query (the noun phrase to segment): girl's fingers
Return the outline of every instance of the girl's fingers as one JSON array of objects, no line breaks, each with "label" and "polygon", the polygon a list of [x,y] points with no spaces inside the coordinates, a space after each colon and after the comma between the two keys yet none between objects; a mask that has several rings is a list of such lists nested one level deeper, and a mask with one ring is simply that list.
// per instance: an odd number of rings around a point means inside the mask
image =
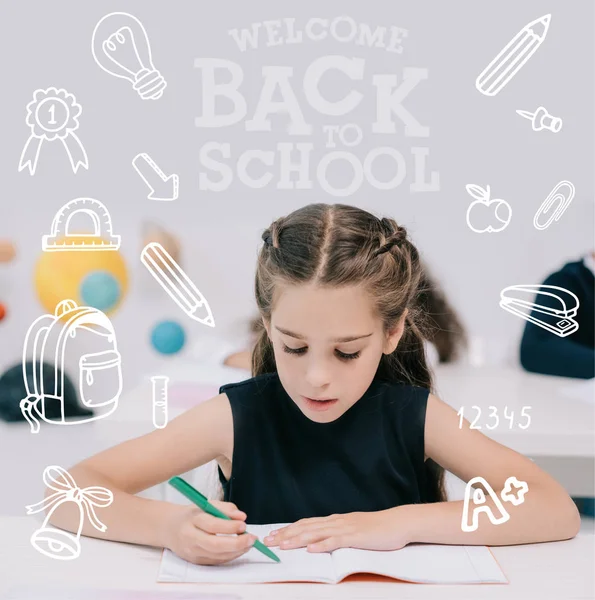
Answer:
[{"label": "girl's fingers", "polygon": [[331,532],[335,530],[336,526],[331,525],[327,522],[315,522],[306,526],[298,527],[279,532],[272,538],[269,536],[265,538],[265,543],[268,545],[279,545],[285,541],[301,539],[305,536],[323,536],[327,532]]},{"label": "girl's fingers", "polygon": [[243,518],[245,519],[247,515],[242,510],[241,512],[234,503],[217,500],[210,500],[209,502],[228,516],[235,518]]},{"label": "girl's fingers", "polygon": [[[233,560],[245,554],[249,551],[252,545],[246,545],[246,546],[235,551],[218,553],[210,551],[208,552],[213,555],[209,558],[206,558],[202,555],[195,558],[196,563],[204,565],[216,565]],[[202,552],[204,552],[205,548],[202,548]],[[245,538],[249,536],[241,536]]]},{"label": "girl's fingers", "polygon": [[335,526],[328,526],[303,532],[285,539],[278,545],[282,549],[288,549],[302,547],[321,542],[329,538],[333,538],[340,534],[344,533],[344,528]]},{"label": "girl's fingers", "polygon": [[275,535],[275,539],[287,539],[305,531],[309,531],[316,530],[322,527],[327,527],[332,524],[339,524],[342,520],[339,515],[334,514],[326,517],[315,517],[299,520],[278,530]]},{"label": "girl's fingers", "polygon": [[254,544],[257,538],[251,534],[245,534],[247,535],[229,536],[209,536],[204,542],[204,547],[209,553],[218,557],[231,554],[242,554],[251,548]]},{"label": "girl's fingers", "polygon": [[232,534],[238,534],[243,533],[246,529],[246,524],[242,519],[236,519],[228,520],[213,516],[207,513],[199,513],[192,519],[195,526],[204,531],[211,534],[221,533]]}]

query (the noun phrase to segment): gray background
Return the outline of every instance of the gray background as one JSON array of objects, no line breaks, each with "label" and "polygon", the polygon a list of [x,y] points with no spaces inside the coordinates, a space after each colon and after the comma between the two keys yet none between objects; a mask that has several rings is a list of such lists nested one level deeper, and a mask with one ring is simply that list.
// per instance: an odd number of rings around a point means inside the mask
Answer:
[{"label": "gray background", "polygon": [[[194,2],[32,2],[3,1],[0,7],[0,54],[3,64],[0,157],[3,193],[0,198],[0,237],[13,237],[20,253],[13,264],[0,267],[0,297],[11,313],[0,325],[0,370],[19,361],[25,331],[42,310],[33,287],[33,269],[54,214],[66,201],[87,195],[107,204],[130,271],[130,292],[113,319],[123,359],[126,390],[169,360],[154,354],[147,340],[151,326],[162,318],[174,318],[183,323],[190,339],[188,348],[206,332],[203,326],[190,322],[152,281],[139,262],[142,221],[156,219],[181,236],[185,269],[210,302],[219,330],[232,331],[253,313],[252,280],[261,231],[274,219],[310,202],[348,202],[394,218],[407,227],[474,338],[484,342],[487,360],[516,360],[516,347],[524,323],[498,307],[499,291],[515,283],[539,283],[548,272],[585,253],[593,247],[593,105],[593,3],[589,1],[434,1],[334,3],[305,0],[282,7],[276,2],[210,4]],[[230,142],[234,158],[245,148],[273,149],[278,141],[310,141],[285,134],[286,118],[274,116],[272,133],[246,133],[243,123],[220,129],[197,129],[193,120],[201,113],[200,78],[193,61],[199,57],[223,57],[240,63],[244,71],[244,90],[251,118],[259,95],[262,65],[293,65],[295,86],[306,120],[314,126],[314,166],[324,153],[321,125],[356,122],[365,130],[364,142],[352,151],[361,158],[369,148],[390,144],[401,152],[411,170],[411,146],[429,147],[428,170],[440,172],[440,191],[410,194],[411,171],[397,190],[382,192],[365,183],[355,195],[338,199],[324,193],[317,184],[308,191],[283,191],[273,185],[254,191],[235,181],[225,193],[198,191],[199,149],[207,140]],[[344,14],[371,25],[395,25],[409,30],[400,55],[330,40],[240,52],[226,31],[264,20],[295,16],[298,27],[312,16],[332,18]],[[92,31],[101,17],[112,11],[131,12],[143,22],[151,43],[154,62],[169,83],[162,98],[156,102],[142,101],[125,80],[111,77],[95,64],[90,50]],[[91,168],[73,174],[61,146],[44,146],[35,177],[16,169],[28,132],[25,107],[36,88],[65,87],[83,107],[78,134],[87,151]],[[365,80],[354,85],[366,95],[360,110],[344,118],[322,118],[306,104],[299,81],[314,58],[331,53],[366,58]],[[403,67],[427,68],[430,74],[403,103],[430,132],[428,139],[404,137],[402,121],[395,119],[397,132],[391,136],[371,134],[374,93],[370,78],[377,73],[394,73],[401,79]],[[527,23],[550,11],[553,17],[546,41],[514,79],[493,99],[475,90],[475,78],[506,43]],[[494,197],[505,199],[513,206],[513,220],[504,232],[490,235],[472,233],[464,218],[471,199],[464,188],[467,182],[491,186]],[[148,152],[165,172],[180,174],[180,198],[171,204],[147,201],[147,189],[130,164],[138,152]],[[573,182],[578,192],[563,218],[544,232],[533,229],[533,214],[555,184],[564,178]],[[561,133],[533,132],[529,123],[515,114],[516,109],[532,110],[541,105],[565,121]]]}]

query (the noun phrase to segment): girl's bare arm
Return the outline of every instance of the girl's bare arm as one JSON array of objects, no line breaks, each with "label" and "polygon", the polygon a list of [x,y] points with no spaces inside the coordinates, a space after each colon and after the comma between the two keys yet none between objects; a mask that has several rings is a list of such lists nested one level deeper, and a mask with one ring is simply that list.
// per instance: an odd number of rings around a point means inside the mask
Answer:
[{"label": "girl's bare arm", "polygon": [[[528,485],[528,493],[519,496],[515,488],[510,491],[523,500],[522,504],[516,505],[507,501],[502,503],[510,516],[508,521],[493,525],[485,513],[480,513],[477,530],[469,532],[461,530],[464,506],[463,501],[457,501],[398,507],[402,519],[410,528],[409,541],[452,544],[487,545],[505,545],[560,540],[574,537],[580,528],[580,517],[575,505],[563,487],[529,459],[470,428],[466,420],[459,429],[459,418],[453,409],[431,394],[428,401],[425,430],[425,447],[427,456],[466,482],[475,477],[483,477],[499,497],[506,481],[511,476]],[[500,511],[487,493],[485,505],[491,507],[494,515],[498,516]],[[466,522],[471,522],[471,513],[476,505],[470,502],[468,513],[465,517]]]},{"label": "girl's bare arm", "polygon": [[[105,487],[113,492],[114,500],[109,507],[96,510],[98,518],[108,527],[102,534],[85,520],[82,533],[89,536],[154,546],[164,546],[169,523],[185,506],[137,497],[135,494],[219,457],[233,442],[233,423],[230,405],[226,395],[220,394],[174,419],[163,429],[159,429],[141,437],[127,441],[84,460],[68,470],[80,488],[97,485]],[[54,511],[51,520],[52,525],[71,531],[76,531],[79,523],[79,508],[74,502],[66,502]],[[46,496],[53,492],[47,489]]]}]

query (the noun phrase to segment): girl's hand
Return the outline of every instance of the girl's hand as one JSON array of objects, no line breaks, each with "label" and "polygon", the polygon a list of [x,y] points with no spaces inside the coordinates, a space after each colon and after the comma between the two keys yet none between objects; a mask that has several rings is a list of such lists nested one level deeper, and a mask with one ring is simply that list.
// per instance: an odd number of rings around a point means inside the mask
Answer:
[{"label": "girl's hand", "polygon": [[[238,510],[235,504],[227,502],[213,500],[209,501],[232,519],[227,520],[210,515],[193,506],[178,506],[172,507],[172,512],[165,525],[164,546],[170,549],[183,559],[196,564],[205,565],[216,565],[230,561],[246,553],[254,544],[257,538],[251,534],[239,535],[246,530],[246,514]],[[216,535],[218,534],[238,534],[236,535]]]},{"label": "girl's hand", "polygon": [[268,546],[278,546],[282,549],[292,549],[306,546],[309,552],[330,552],[336,549],[346,547],[373,550],[396,550],[405,546],[408,542],[404,525],[397,517],[398,511],[391,509],[377,512],[356,512],[344,514],[334,514],[327,517],[321,517],[302,519],[278,530],[274,536],[269,536],[264,539],[264,543]]}]

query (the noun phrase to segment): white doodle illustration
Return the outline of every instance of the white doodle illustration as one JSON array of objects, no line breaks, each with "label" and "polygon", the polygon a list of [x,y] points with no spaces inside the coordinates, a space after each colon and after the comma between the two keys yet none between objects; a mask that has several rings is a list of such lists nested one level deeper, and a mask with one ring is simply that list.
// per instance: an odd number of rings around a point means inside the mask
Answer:
[{"label": "white doodle illustration", "polygon": [[92,51],[94,59],[103,70],[112,75],[129,80],[142,99],[160,99],[167,84],[163,77],[153,64],[150,45],[147,34],[141,22],[135,17],[127,13],[115,12],[104,16],[97,24],[92,35]]},{"label": "white doodle illustration", "polygon": [[141,256],[141,261],[153,276],[168,294],[189,317],[207,326],[214,327],[215,323],[209,304],[192,281],[160,243],[156,242],[151,242],[144,247]]},{"label": "white doodle illustration", "polygon": [[[510,519],[510,515],[506,510],[500,499],[486,480],[482,477],[473,477],[467,484],[465,489],[463,513],[461,524],[462,531],[467,532],[472,532],[478,529],[479,521],[479,514],[485,512],[492,524],[496,525],[504,523]],[[479,482],[486,490],[495,505],[494,510],[489,504],[488,506],[485,492],[480,488],[472,487]],[[470,505],[474,506],[473,507],[470,515]]]},{"label": "white doodle illustration", "polygon": [[[497,525],[507,522],[511,517],[501,501],[511,502],[515,507],[523,503],[525,494],[529,491],[528,484],[512,476],[507,479],[499,497],[487,481],[482,477],[474,477],[466,484],[464,499],[464,505],[461,526],[462,531],[467,532],[477,531],[479,524],[479,514],[485,512],[492,524]],[[480,488],[472,487],[479,483],[484,487],[495,506],[488,505],[485,492]],[[471,515],[469,510],[471,505],[473,506]]]},{"label": "white doodle illustration", "polygon": [[532,114],[530,111],[521,110],[517,110],[516,113],[525,118],[531,121],[533,131],[539,131],[545,129],[555,133],[559,132],[561,129],[563,124],[562,119],[552,116],[543,106],[539,106]]},{"label": "white doodle illustration", "polygon": [[82,112],[82,107],[78,104],[74,95],[69,93],[64,89],[51,87],[44,89],[38,89],[34,92],[32,101],[27,104],[27,110],[26,123],[29,127],[31,132],[22,151],[18,168],[19,173],[27,167],[31,175],[35,174],[41,149],[44,142],[52,142],[59,140],[62,144],[68,157],[72,169],[75,174],[81,166],[88,170],[88,159],[85,149],[75,132],[79,126],[78,118]]},{"label": "white doodle illustration", "polygon": [[165,428],[168,422],[168,387],[169,377],[165,376],[152,376],[151,379],[152,384],[153,414],[153,426],[160,429]]},{"label": "white doodle illustration", "polygon": [[[81,548],[80,539],[85,517],[85,515],[93,527],[104,533],[107,529],[106,525],[99,520],[95,512],[95,507],[103,508],[109,506],[113,501],[113,493],[106,488],[98,486],[79,488],[70,473],[61,467],[56,465],[47,467],[44,471],[43,476],[44,484],[55,492],[38,503],[25,507],[28,515],[49,511],[41,527],[34,532],[30,539],[31,543],[36,550],[48,557],[59,560],[72,560],[80,556]],[[49,523],[53,512],[65,502],[75,502],[78,506],[80,516],[76,535],[65,530],[52,527]]]},{"label": "white doodle illustration", "polygon": [[[24,341],[22,362],[23,374],[27,395],[20,403],[21,412],[30,425],[32,434],[40,431],[40,419],[48,423],[62,425],[73,425],[106,417],[116,409],[122,388],[121,356],[117,348],[116,337],[111,321],[102,311],[89,307],[79,307],[73,300],[64,300],[57,305],[54,315],[46,314],[36,319],[29,328]],[[92,353],[81,354],[78,358],[80,399],[85,408],[95,411],[88,415],[81,416],[74,420],[67,420],[65,414],[65,371],[64,366],[66,353],[76,353],[77,348],[83,346],[95,349]],[[50,404],[58,407],[59,419],[50,419],[45,415]],[[33,377],[28,377],[27,360],[30,355],[33,365]],[[53,377],[43,377],[46,369],[52,369]],[[73,343],[74,339],[85,344]]]},{"label": "white doodle illustration", "polygon": [[132,165],[151,191],[147,199],[153,200],[172,201],[178,199],[179,187],[179,178],[177,174],[167,176],[151,158],[147,153],[140,153],[132,160]]},{"label": "white doodle illustration", "polygon": [[542,44],[546,37],[552,16],[547,14],[529,23],[519,31],[478,76],[475,83],[476,89],[486,96],[496,96],[514,76],[526,63]]},{"label": "white doodle illustration", "polygon": [[504,309],[560,337],[565,337],[578,330],[579,325],[573,318],[577,314],[580,303],[578,298],[573,292],[557,286],[547,285],[515,285],[507,287],[501,291],[499,304]]},{"label": "white doodle illustration", "polygon": [[525,494],[529,491],[528,484],[525,482],[518,480],[516,477],[512,476],[506,480],[505,485],[501,493],[501,498],[505,501],[510,502],[514,505],[517,506],[523,503]]},{"label": "white doodle illustration", "polygon": [[[42,249],[47,252],[66,251],[76,250],[81,251],[110,251],[118,250],[120,246],[120,236],[113,234],[111,217],[105,205],[99,201],[91,198],[77,198],[66,203],[57,213],[52,222],[50,234],[42,236]],[[92,227],[92,233],[76,233],[70,231],[69,226],[73,218],[81,214],[87,216]]]},{"label": "white doodle illustration", "polygon": [[[533,221],[534,227],[539,230],[547,229],[553,222],[559,220],[569,206],[573,199],[575,194],[575,187],[570,181],[561,181],[555,186],[536,212]],[[545,222],[541,222],[541,217],[545,217]]]},{"label": "white doodle illustration", "polygon": [[505,229],[510,222],[512,215],[512,210],[509,203],[501,199],[490,199],[490,188],[489,184],[485,189],[475,184],[468,184],[466,187],[467,192],[476,200],[469,205],[466,215],[466,220],[469,228],[476,233],[496,233]]}]

